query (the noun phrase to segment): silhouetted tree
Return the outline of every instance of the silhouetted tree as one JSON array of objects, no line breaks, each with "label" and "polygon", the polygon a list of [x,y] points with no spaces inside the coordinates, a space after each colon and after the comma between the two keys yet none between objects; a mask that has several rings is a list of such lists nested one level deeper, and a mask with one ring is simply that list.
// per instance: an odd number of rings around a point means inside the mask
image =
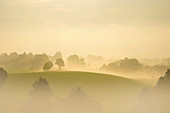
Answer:
[{"label": "silhouetted tree", "polygon": [[170,70],[168,68],[167,71],[164,76],[161,76],[158,81],[157,86],[158,87],[163,88],[169,86],[170,89]]},{"label": "silhouetted tree", "polygon": [[45,98],[52,96],[52,92],[50,87],[49,86],[49,85],[48,81],[44,78],[44,79],[40,77],[38,81],[37,81],[32,85],[33,89],[32,91],[31,89],[30,96],[33,97],[40,98],[47,97]]},{"label": "silhouetted tree", "polygon": [[59,69],[60,71],[61,69],[61,68],[65,66],[63,59],[56,59],[56,63],[54,64],[58,65]]},{"label": "silhouetted tree", "polygon": [[30,92],[30,97],[28,101],[24,105],[22,109],[22,113],[56,113],[54,104],[53,103],[50,98],[51,98],[52,94],[52,92],[48,82],[45,78],[41,78],[41,76],[38,81],[37,81],[32,85],[33,89]]},{"label": "silhouetted tree", "polygon": [[50,61],[49,61],[45,63],[43,67],[43,70],[49,70],[53,67],[53,63]]},{"label": "silhouetted tree", "polygon": [[159,79],[156,86],[152,89],[146,89],[142,91],[141,96],[139,107],[141,108],[141,112],[148,113],[169,113],[170,111],[169,104],[170,106],[170,97],[169,99],[170,91],[170,70],[168,69],[165,75],[159,78]]},{"label": "silhouetted tree", "polygon": [[7,78],[8,75],[6,71],[1,67],[0,70],[0,89],[1,89],[4,83]]}]

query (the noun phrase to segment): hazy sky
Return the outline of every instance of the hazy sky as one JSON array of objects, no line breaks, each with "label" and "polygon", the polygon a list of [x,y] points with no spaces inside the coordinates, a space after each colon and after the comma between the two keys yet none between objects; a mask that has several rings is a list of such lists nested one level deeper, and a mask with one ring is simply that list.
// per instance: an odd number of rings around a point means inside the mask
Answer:
[{"label": "hazy sky", "polygon": [[5,52],[23,52],[44,53],[53,54],[59,50],[66,55],[68,55],[76,53],[80,55],[96,54],[97,55],[117,57],[146,57],[144,58],[153,57],[170,57],[170,0],[0,0],[0,53]]}]

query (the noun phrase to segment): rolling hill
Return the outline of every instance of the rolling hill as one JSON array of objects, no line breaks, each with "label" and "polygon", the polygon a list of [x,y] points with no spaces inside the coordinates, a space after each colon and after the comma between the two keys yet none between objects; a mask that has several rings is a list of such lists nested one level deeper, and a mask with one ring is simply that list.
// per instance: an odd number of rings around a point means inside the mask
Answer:
[{"label": "rolling hill", "polygon": [[[58,100],[68,96],[72,91],[74,88],[81,87],[82,90],[88,94],[88,96],[96,100],[100,101],[103,107],[103,111],[107,113],[111,113],[115,112],[124,113],[130,112],[134,110],[137,103],[140,92],[143,87],[147,87],[146,85],[134,80],[117,76],[105,74],[86,72],[82,72],[67,71],[63,72],[50,72],[18,73],[10,73],[7,80],[4,85],[3,89],[2,90],[2,94],[4,94],[8,101],[5,101],[4,106],[6,104],[8,108],[8,104],[12,108],[18,107],[18,110],[22,104],[23,103],[29,99],[29,92],[32,88],[32,84],[36,81],[41,77],[46,78],[52,90],[53,94],[53,100],[57,102]],[[13,104],[13,103],[17,103],[18,104]]]}]

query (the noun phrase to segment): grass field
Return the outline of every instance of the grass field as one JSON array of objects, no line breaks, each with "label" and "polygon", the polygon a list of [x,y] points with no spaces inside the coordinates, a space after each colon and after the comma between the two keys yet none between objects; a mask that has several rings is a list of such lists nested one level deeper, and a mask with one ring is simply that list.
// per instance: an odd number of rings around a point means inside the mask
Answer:
[{"label": "grass field", "polygon": [[[26,73],[12,73],[8,75],[8,78],[3,87],[2,92],[9,101],[6,101],[6,105],[10,105],[12,107],[10,108],[18,106],[19,109],[20,104],[21,104],[29,99],[29,92],[32,88],[32,84],[36,81],[41,77],[46,78],[49,83],[51,90],[52,88],[53,96],[53,100],[56,101],[59,99],[66,97],[71,93],[72,89],[79,87],[85,92],[92,98],[101,102],[104,111],[107,113],[117,112],[122,113],[126,113],[126,111],[129,111],[134,109],[137,103],[139,95],[140,92],[143,87],[147,87],[146,85],[134,80],[126,78],[116,76],[112,75],[95,73],[85,72],[73,72],[70,71],[66,72],[48,72]],[[13,104],[15,103],[21,103],[19,104]]]}]

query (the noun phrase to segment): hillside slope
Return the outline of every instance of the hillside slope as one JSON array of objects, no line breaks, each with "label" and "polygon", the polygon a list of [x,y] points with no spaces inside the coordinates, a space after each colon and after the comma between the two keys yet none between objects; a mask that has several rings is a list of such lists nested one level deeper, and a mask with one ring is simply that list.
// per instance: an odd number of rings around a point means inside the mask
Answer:
[{"label": "hillside slope", "polygon": [[7,96],[12,98],[11,99],[8,103],[13,102],[19,101],[17,102],[21,103],[29,98],[29,92],[32,88],[32,84],[36,81],[41,77],[46,78],[52,90],[53,94],[53,99],[57,102],[56,98],[59,99],[66,97],[72,92],[72,89],[79,87],[91,97],[96,100],[100,101],[103,107],[103,111],[107,113],[117,112],[122,113],[127,113],[127,111],[133,111],[137,102],[139,94],[141,90],[145,85],[131,79],[120,77],[112,75],[95,73],[87,72],[73,72],[69,71],[71,72],[50,72],[28,73],[17,73],[9,74],[8,78],[4,86],[2,92]]}]

